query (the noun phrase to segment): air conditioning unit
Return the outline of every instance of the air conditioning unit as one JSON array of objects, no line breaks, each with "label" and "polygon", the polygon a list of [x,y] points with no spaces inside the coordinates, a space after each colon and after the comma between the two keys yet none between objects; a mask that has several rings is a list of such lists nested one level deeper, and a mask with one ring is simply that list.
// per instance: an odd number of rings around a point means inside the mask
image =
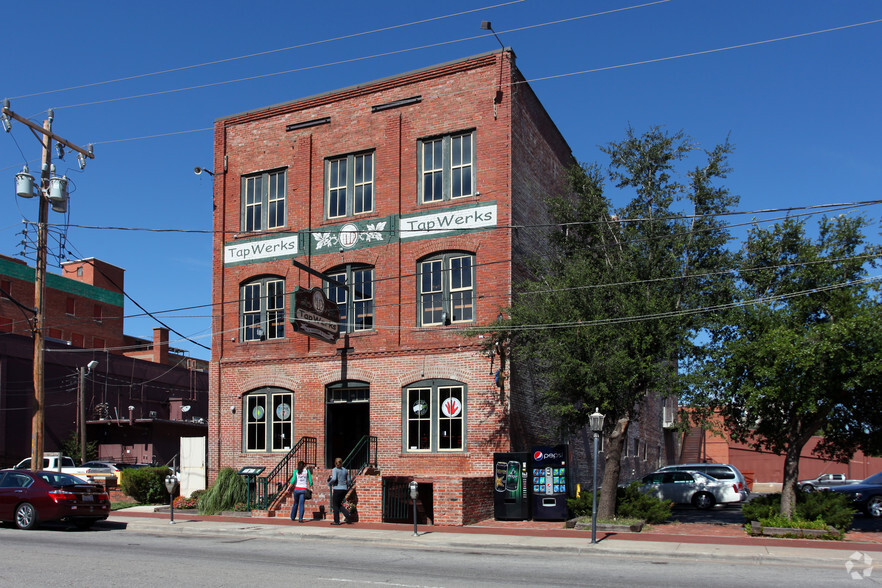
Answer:
[{"label": "air conditioning unit", "polygon": [[157,411],[149,411],[148,416],[149,414],[149,418],[157,418]]},{"label": "air conditioning unit", "polygon": [[663,428],[673,428],[675,425],[675,420],[676,414],[674,410],[664,405],[662,413],[662,424]]}]

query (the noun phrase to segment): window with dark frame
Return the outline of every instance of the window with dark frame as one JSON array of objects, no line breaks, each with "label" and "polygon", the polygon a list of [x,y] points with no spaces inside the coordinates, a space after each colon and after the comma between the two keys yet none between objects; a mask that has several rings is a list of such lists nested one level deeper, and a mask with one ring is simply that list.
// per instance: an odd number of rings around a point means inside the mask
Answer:
[{"label": "window with dark frame", "polygon": [[475,290],[474,255],[465,253],[450,253],[427,259],[418,263],[419,303],[419,326],[425,326],[472,322],[475,318]]},{"label": "window with dark frame", "polygon": [[461,451],[465,448],[465,386],[459,382],[439,381],[417,382],[406,388],[403,395],[404,430],[405,452],[438,452]]},{"label": "window with dark frame", "polygon": [[331,278],[348,286],[344,288],[326,282],[326,293],[329,299],[337,304],[340,320],[340,333],[346,333],[374,330],[374,268],[369,266],[347,265],[342,268],[338,268],[326,273]]},{"label": "window with dark frame", "polygon": [[325,163],[325,185],[326,205],[325,212],[328,219],[359,215],[374,212],[374,152],[368,152],[327,159]]},{"label": "window with dark frame", "polygon": [[286,170],[276,170],[242,177],[242,212],[241,227],[244,232],[255,232],[283,228],[286,224]]},{"label": "window with dark frame", "polygon": [[475,132],[472,131],[424,139],[419,142],[419,173],[420,181],[419,190],[421,203],[431,203],[471,196],[476,193],[475,171]]},{"label": "window with dark frame", "polygon": [[242,306],[241,311],[241,341],[256,341],[280,339],[285,338],[285,285],[284,280],[274,277],[266,277],[251,281],[243,285],[241,291]]},{"label": "window with dark frame", "polygon": [[277,452],[290,450],[293,442],[293,416],[294,396],[292,392],[277,388],[262,388],[246,395],[243,399],[243,444],[246,452]]}]

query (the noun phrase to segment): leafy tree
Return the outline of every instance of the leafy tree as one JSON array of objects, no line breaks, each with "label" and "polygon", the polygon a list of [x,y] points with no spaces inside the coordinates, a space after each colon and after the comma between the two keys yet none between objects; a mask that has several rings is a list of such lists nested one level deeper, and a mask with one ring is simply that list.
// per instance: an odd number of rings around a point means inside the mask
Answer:
[{"label": "leafy tree", "polygon": [[882,316],[874,283],[866,278],[868,267],[881,252],[878,246],[868,244],[863,234],[867,219],[841,215],[820,220],[817,239],[806,236],[805,221],[790,218],[769,228],[753,227],[741,252],[736,309],[719,317],[711,332],[708,354],[695,372],[694,401],[708,410],[718,411],[733,439],[785,456],[780,512],[790,518],[796,505],[799,456],[812,435],[824,436],[817,450],[826,457],[846,459],[858,448],[871,452],[879,450],[882,425],[879,408],[879,384],[882,371]]},{"label": "leafy tree", "polygon": [[[72,430],[68,437],[63,440],[61,444],[61,450],[63,455],[72,457],[75,461],[79,461],[81,447],[79,433]],[[85,449],[86,450],[85,461],[98,460],[98,441],[87,441]]]},{"label": "leafy tree", "polygon": [[[629,202],[617,210],[603,194],[605,176],[598,165],[577,166],[569,172],[570,194],[549,198],[549,210],[557,227],[549,236],[551,252],[535,260],[532,279],[517,285],[514,302],[496,336],[510,338],[512,357],[534,373],[544,408],[557,419],[564,434],[584,427],[596,406],[606,415],[603,488],[618,487],[620,464],[629,424],[639,418],[640,403],[650,391],[675,392],[679,388],[677,364],[681,355],[692,353],[690,338],[700,326],[700,315],[684,312],[716,301],[726,290],[725,281],[707,274],[726,262],[725,244],[729,237],[717,216],[706,216],[728,210],[738,199],[713,184],[727,173],[728,141],[707,152],[705,164],[687,173],[688,183],[678,181],[677,167],[698,148],[681,132],[671,134],[656,127],[639,136],[629,127],[625,139],[602,149],[609,157],[608,177]],[[597,511],[600,518],[613,518],[616,493],[602,493]],[[673,208],[684,196],[692,204],[689,217]],[[688,274],[705,277],[684,279]]]}]

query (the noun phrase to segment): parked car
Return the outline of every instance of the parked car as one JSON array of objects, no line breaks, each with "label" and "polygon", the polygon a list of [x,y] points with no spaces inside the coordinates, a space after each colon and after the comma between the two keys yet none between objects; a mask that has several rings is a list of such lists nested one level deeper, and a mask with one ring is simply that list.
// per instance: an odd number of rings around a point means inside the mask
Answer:
[{"label": "parked car", "polygon": [[[48,453],[44,455],[41,471],[54,471],[67,473],[80,478],[85,482],[94,482],[94,480],[88,477],[89,469],[85,467],[78,467],[71,457]],[[31,458],[29,457],[22,460],[14,466],[14,469],[21,470],[32,470]]]},{"label": "parked car", "polygon": [[674,470],[649,474],[643,478],[641,482],[640,491],[665,500],[670,500],[677,504],[690,504],[700,509],[709,509],[716,504],[737,503],[743,501],[743,493],[739,491],[736,482],[718,480],[700,472],[690,471]]},{"label": "parked car", "polygon": [[71,522],[80,529],[87,529],[97,521],[106,519],[110,512],[110,497],[100,485],[86,483],[78,477],[61,472],[6,469],[0,471],[0,521],[14,522],[19,529],[32,529],[42,522],[57,521]]},{"label": "parked car", "polygon": [[656,472],[682,470],[697,471],[721,481],[732,481],[736,483],[739,491],[744,493],[742,499],[745,501],[750,492],[746,479],[737,467],[730,464],[708,463],[688,463],[665,466],[656,470]]},{"label": "parked car", "polygon": [[93,481],[99,481],[99,475],[103,475],[104,479],[103,481],[106,486],[111,487],[119,484],[121,479],[121,474],[123,470],[133,467],[134,464],[130,464],[119,462],[97,460],[93,460],[83,464],[81,467],[88,468],[88,472]]},{"label": "parked car", "polygon": [[858,483],[830,488],[831,491],[842,493],[850,497],[856,507],[872,518],[878,518],[882,517],[882,471]]},{"label": "parked car", "polygon": [[817,489],[827,489],[834,486],[846,485],[859,483],[862,480],[856,480],[846,479],[846,474],[836,473],[828,473],[819,475],[816,479],[798,481],[799,488],[807,492],[811,492]]}]

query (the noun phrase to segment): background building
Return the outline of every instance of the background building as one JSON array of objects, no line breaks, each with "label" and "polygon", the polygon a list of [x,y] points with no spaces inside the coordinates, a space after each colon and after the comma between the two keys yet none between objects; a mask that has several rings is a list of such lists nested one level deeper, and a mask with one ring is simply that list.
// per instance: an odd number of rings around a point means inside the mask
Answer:
[{"label": "background building", "polygon": [[[152,342],[123,335],[124,270],[93,258],[62,264],[62,275],[47,273],[45,307],[47,341],[44,354],[45,387],[45,451],[58,451],[80,428],[78,410],[81,397],[85,401],[86,441],[97,442],[99,458],[118,461],[166,463],[177,455],[180,436],[207,436],[207,383],[206,362],[194,360],[169,347],[168,330],[156,328]],[[30,455],[34,392],[33,381],[34,343],[30,333],[34,302],[34,268],[16,259],[0,255],[0,466],[10,466]],[[86,369],[92,360],[98,363],[94,369]]]},{"label": "background building", "polygon": [[[320,482],[336,457],[345,457],[364,439],[375,448],[373,471],[357,481],[361,520],[395,519],[395,489],[410,478],[418,481],[424,517],[436,524],[464,525],[493,515],[493,452],[529,449],[533,443],[560,443],[534,403],[527,377],[519,380],[525,387],[509,386],[510,376],[529,371],[529,366],[508,366],[502,357],[485,350],[486,339],[463,337],[462,328],[491,324],[510,301],[512,283],[527,275],[527,261],[544,249],[545,196],[564,191],[563,173],[574,161],[568,145],[516,67],[514,53],[507,49],[220,119],[215,124],[214,302],[216,310],[210,372],[209,452],[210,478],[222,467],[275,466],[299,442],[315,439],[314,459]],[[334,344],[293,331],[294,290],[318,288],[338,307],[341,338]],[[292,263],[304,265],[338,281],[335,285]],[[318,483],[318,502],[327,502],[327,488]]]}]

